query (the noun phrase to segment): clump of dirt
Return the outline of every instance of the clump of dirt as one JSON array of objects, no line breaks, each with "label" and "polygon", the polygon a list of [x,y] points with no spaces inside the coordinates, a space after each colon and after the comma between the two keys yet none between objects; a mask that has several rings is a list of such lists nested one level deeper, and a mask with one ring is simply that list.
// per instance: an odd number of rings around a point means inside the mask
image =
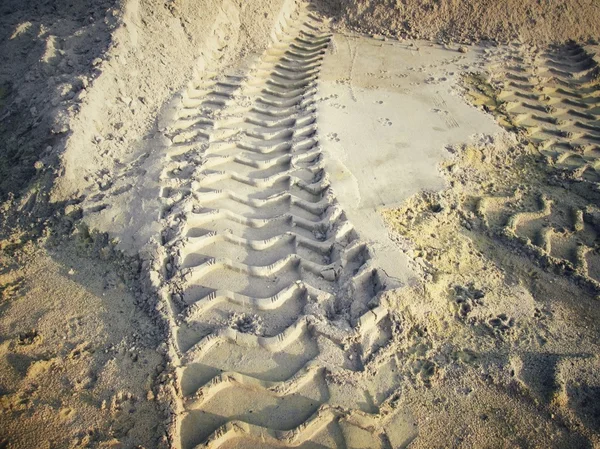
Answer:
[{"label": "clump of dirt", "polygon": [[256,334],[260,334],[263,326],[261,317],[255,314],[241,313],[233,313],[228,319],[229,328],[230,327],[238,331],[243,333]]},{"label": "clump of dirt", "polygon": [[506,109],[506,102],[500,98],[501,92],[491,84],[484,74],[480,73],[471,73],[464,76],[462,80],[466,88],[466,94],[471,103],[494,115],[500,124],[502,126],[509,131],[518,131],[518,127]]},{"label": "clump of dirt", "polygon": [[549,2],[509,0],[496,1],[492,0],[481,1],[477,0],[464,1],[438,0],[423,1],[419,0],[374,0],[370,1],[358,0],[326,0],[321,3],[326,11],[338,18],[340,27],[347,28],[367,33],[393,37],[434,39],[466,43],[483,40],[493,40],[499,42],[518,40],[528,43],[536,43],[565,42],[569,40],[585,41],[600,38],[600,5],[593,0],[564,0]]}]

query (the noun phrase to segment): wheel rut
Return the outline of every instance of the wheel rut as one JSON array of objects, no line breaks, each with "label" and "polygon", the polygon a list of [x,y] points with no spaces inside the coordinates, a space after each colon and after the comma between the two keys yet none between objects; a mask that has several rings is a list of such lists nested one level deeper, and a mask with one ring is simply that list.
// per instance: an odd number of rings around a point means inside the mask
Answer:
[{"label": "wheel rut", "polygon": [[513,49],[497,58],[490,58],[494,84],[498,86],[499,92],[497,100],[515,128],[525,136],[547,159],[548,163],[595,190],[599,182],[600,128],[598,124],[600,113],[600,71],[596,54],[598,49],[572,43],[543,50],[525,52],[518,48]]},{"label": "wheel rut", "polygon": [[[326,173],[318,138],[315,98],[320,65],[331,38],[326,23],[303,7],[291,17],[274,44],[248,68],[198,79],[185,92],[176,118],[168,130],[171,143],[162,177],[164,270],[176,371],[178,404],[174,445],[184,448],[205,447],[391,447],[386,431],[394,399],[394,389],[378,390],[377,367],[389,365],[394,323],[380,299],[386,288],[386,277],[376,268],[367,245],[362,242],[337,202]],[[346,381],[353,383],[354,392],[343,386]],[[378,398],[366,405],[363,397]]]},{"label": "wheel rut", "polygon": [[565,273],[594,294],[600,293],[600,258],[598,244],[600,216],[597,205],[600,182],[600,70],[598,63],[598,48],[571,43],[546,49],[525,50],[521,47],[502,49],[489,57],[490,79],[496,93],[491,104],[489,94],[470,90],[475,103],[491,106],[503,123],[518,132],[523,141],[533,146],[543,158],[552,185],[539,192],[519,189],[510,196],[487,196],[480,198],[476,211],[488,228],[496,232],[510,243],[517,243],[547,267],[559,273]]}]

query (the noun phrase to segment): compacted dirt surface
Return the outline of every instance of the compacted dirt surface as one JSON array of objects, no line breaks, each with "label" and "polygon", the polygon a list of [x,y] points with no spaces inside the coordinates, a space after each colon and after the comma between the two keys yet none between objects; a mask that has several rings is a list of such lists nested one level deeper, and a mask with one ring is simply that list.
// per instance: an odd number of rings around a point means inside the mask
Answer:
[{"label": "compacted dirt surface", "polygon": [[438,2],[233,0],[96,2],[93,6],[56,0],[43,2],[6,2],[1,7],[0,56],[7,62],[0,70],[0,448],[501,448],[600,448],[600,164],[600,12],[597,2]]}]

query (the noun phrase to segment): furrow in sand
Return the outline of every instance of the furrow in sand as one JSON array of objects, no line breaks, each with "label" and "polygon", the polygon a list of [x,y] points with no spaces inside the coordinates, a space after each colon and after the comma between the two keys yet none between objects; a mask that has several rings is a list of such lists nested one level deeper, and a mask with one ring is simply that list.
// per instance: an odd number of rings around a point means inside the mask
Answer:
[{"label": "furrow in sand", "polygon": [[[259,390],[265,393],[281,397],[295,392],[312,380],[315,376],[324,374],[328,371],[335,371],[342,372],[348,370],[342,367],[328,368],[318,362],[311,361],[294,373],[292,377],[282,381],[269,381],[242,374],[238,372],[227,372],[221,373],[211,379],[186,398],[186,403],[195,409],[199,408],[203,403],[222,390],[232,385],[250,390]],[[363,334],[369,331],[387,316],[387,310],[381,306],[364,314],[360,319],[356,328],[356,334]],[[249,340],[246,344],[258,346],[264,346],[258,338]],[[310,327],[311,317],[300,317],[307,322],[307,327]],[[276,338],[281,345],[286,336]],[[288,335],[290,330],[283,333]],[[218,336],[209,338],[220,338]]]},{"label": "furrow in sand", "polygon": [[[185,404],[190,413],[189,422],[205,420],[206,415],[218,410],[224,402],[233,397],[249,397],[255,403],[251,411],[246,411],[242,405],[236,414],[237,420],[244,425],[256,425],[266,431],[273,430],[288,430],[280,426],[281,422],[271,425],[267,416],[260,417],[255,414],[265,413],[269,403],[274,402],[280,404],[280,412],[285,414],[288,407],[293,409],[288,418],[288,428],[300,428],[312,419],[312,412],[329,409],[335,413],[336,417],[363,428],[376,428],[382,417],[377,413],[371,413],[355,409],[347,408],[343,404],[331,405],[334,393],[327,388],[327,376],[351,376],[361,374],[357,371],[312,360],[299,367],[283,380],[268,380],[234,371],[220,372],[192,390],[186,390]],[[276,354],[277,346],[292,345],[301,336],[291,334],[297,330],[295,325],[282,334],[270,339],[251,337],[235,344],[259,348]],[[366,334],[387,316],[387,311],[381,307],[364,314],[356,328],[356,334]],[[311,332],[314,336],[320,334],[328,338],[327,329],[317,324],[311,325],[311,317],[301,317],[306,323],[303,332]],[[232,335],[215,335],[207,337],[200,345],[211,345],[217,339],[229,340],[236,337]],[[379,359],[370,363],[369,370],[375,371],[383,365]],[[389,397],[381,403],[380,410],[388,410]],[[215,419],[224,425],[228,422],[223,417]],[[211,435],[220,432],[218,427]],[[203,443],[210,441],[209,435]],[[250,434],[244,437],[252,439]],[[202,432],[208,432],[206,427]]]},{"label": "furrow in sand", "polygon": [[[292,168],[264,178],[248,176],[235,172],[222,170],[218,171],[214,170],[203,170],[196,175],[199,187],[211,185],[226,180],[231,180],[254,187],[258,187],[262,188],[271,187],[275,184],[282,181],[291,182],[300,186],[304,186],[308,189],[314,189],[310,186],[317,186],[321,185],[320,179],[322,176],[323,172],[321,167],[316,167],[310,170],[299,168]],[[308,171],[309,178],[308,182],[299,175]]]},{"label": "furrow in sand", "polygon": [[[172,313],[172,342],[180,402],[173,433],[175,447],[224,447],[231,443],[238,447],[297,446],[307,442],[322,447],[352,447],[343,426],[356,426],[373,438],[370,447],[385,447],[385,416],[376,413],[380,404],[365,405],[363,401],[340,394],[339,381],[332,383],[333,372],[341,376],[365,375],[365,365],[384,353],[393,332],[391,318],[379,302],[388,278],[374,266],[367,244],[362,242],[337,202],[325,172],[316,123],[315,98],[320,65],[331,37],[321,19],[301,8],[288,22],[284,32],[244,74],[214,76],[193,82],[183,96],[180,109],[167,131],[170,142],[166,156],[168,161],[162,173],[165,229],[163,235],[168,310]],[[356,348],[356,357],[348,359],[346,350]]]},{"label": "furrow in sand", "polygon": [[[592,55],[580,46],[575,44],[556,48],[542,55],[535,69],[539,75],[534,76],[533,63],[523,59],[520,68],[527,75],[517,76],[508,72],[502,74],[520,83],[511,82],[499,95],[506,102],[507,110],[516,117],[516,121],[527,130],[528,139],[539,146],[550,162],[562,169],[583,177],[582,181],[596,183],[600,182],[600,174],[596,171],[598,155],[598,136],[597,123],[600,119],[599,101],[600,87],[598,80],[598,66]],[[590,147],[590,151],[570,151],[572,149]]]},{"label": "furrow in sand", "polygon": [[[326,228],[330,221],[333,220],[342,213],[340,208],[335,205],[331,205],[317,219],[312,218],[308,219],[289,212],[275,215],[269,214],[265,217],[250,217],[225,208],[213,209],[207,209],[193,213],[186,216],[185,223],[187,227],[197,227],[205,223],[224,219],[235,222],[251,228],[261,228],[272,225],[276,222],[289,222],[292,227],[298,226],[304,229],[312,231]],[[327,190],[328,186],[327,184],[318,183],[304,186],[303,189],[310,187],[309,193],[316,196]]]},{"label": "furrow in sand", "polygon": [[287,301],[295,298],[297,293],[309,296],[317,300],[320,298],[331,298],[331,293],[316,288],[302,281],[296,281],[274,295],[266,298],[258,298],[240,294],[229,290],[218,290],[195,302],[183,311],[184,317],[187,321],[194,319],[211,308],[222,302],[227,302],[239,304],[254,310],[271,310],[279,308]]},{"label": "furrow in sand", "polygon": [[200,251],[205,247],[212,244],[226,242],[257,251],[264,251],[282,245],[291,243],[297,246],[303,246],[315,252],[325,255],[331,253],[335,242],[344,240],[342,238],[353,230],[347,221],[344,226],[335,233],[335,235],[325,240],[318,240],[309,238],[290,231],[265,239],[257,240],[253,240],[237,236],[230,232],[222,232],[212,231],[200,237],[190,238],[177,242],[178,250],[178,255],[180,260],[184,260],[187,255]]},{"label": "furrow in sand", "polygon": [[302,163],[311,163],[315,166],[320,160],[320,152],[316,149],[295,155],[284,154],[266,159],[251,154],[249,155],[241,154],[236,156],[232,155],[227,156],[223,155],[208,155],[204,162],[203,167],[208,168],[213,168],[220,165],[229,163],[232,164],[238,164],[249,167],[259,169],[267,169],[282,166],[286,167],[295,166]]}]

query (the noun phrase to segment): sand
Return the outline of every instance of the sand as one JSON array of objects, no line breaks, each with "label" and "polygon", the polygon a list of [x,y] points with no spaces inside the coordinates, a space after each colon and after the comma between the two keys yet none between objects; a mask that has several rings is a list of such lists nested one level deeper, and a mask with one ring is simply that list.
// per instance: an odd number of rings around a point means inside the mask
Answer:
[{"label": "sand", "polygon": [[336,18],[338,28],[356,30],[367,34],[401,38],[424,39],[446,42],[470,43],[486,40],[504,43],[516,41],[527,44],[536,44],[565,43],[572,40],[582,42],[600,39],[600,28],[598,24],[600,17],[600,5],[593,0],[561,0],[557,1],[513,0],[454,1],[450,0],[429,1],[411,0],[377,0],[373,1],[353,0],[326,0],[319,3],[322,10]]},{"label": "sand", "polygon": [[[94,10],[61,2],[4,6],[7,26],[0,52],[12,61],[0,70],[1,157],[3,203],[0,212],[0,447],[270,448],[593,447],[600,446],[597,301],[600,290],[598,183],[598,46],[588,41],[598,29],[595,3],[395,4],[395,14],[382,14],[384,3],[261,1],[128,1],[95,5]],[[575,39],[566,45],[545,44]],[[475,43],[489,37],[497,43]]]},{"label": "sand", "polygon": [[163,356],[156,350],[162,342],[163,335],[136,303],[140,297],[133,276],[121,277],[132,271],[102,258],[91,259],[83,243],[60,242],[60,248],[53,244],[41,249],[30,243],[18,248],[4,249],[0,263],[1,301],[0,331],[2,336],[0,347],[0,425],[2,446],[11,448],[52,447],[160,447],[166,440],[165,412],[155,398],[158,393],[159,377],[165,366]]},{"label": "sand", "polygon": [[395,40],[367,39],[359,35],[336,34],[323,68],[320,86],[319,121],[326,157],[326,166],[339,201],[353,224],[375,253],[381,267],[390,275],[404,283],[411,281],[412,273],[400,259],[396,245],[390,241],[380,213],[381,209],[398,206],[415,193],[425,190],[441,190],[445,185],[444,179],[437,166],[448,154],[446,146],[466,142],[474,142],[479,134],[496,134],[500,129],[490,117],[462,100],[457,82],[463,72],[479,70],[481,47],[466,54],[459,52],[459,47],[447,48],[424,41],[401,43]]}]

